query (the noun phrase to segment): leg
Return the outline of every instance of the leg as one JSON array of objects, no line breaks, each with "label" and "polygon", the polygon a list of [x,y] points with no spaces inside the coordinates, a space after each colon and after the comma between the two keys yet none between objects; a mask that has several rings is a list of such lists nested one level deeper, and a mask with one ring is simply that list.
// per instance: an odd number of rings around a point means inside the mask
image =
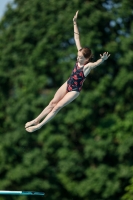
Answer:
[{"label": "leg", "polygon": [[50,102],[48,106],[38,115],[40,116],[38,116],[33,120],[29,122],[26,123],[25,128],[29,127],[33,125],[37,125],[39,123],[41,119],[45,117],[47,114],[51,112],[51,111],[58,102],[65,96],[67,92],[66,87],[67,89],[67,82],[65,82],[57,91],[54,96],[54,97]]},{"label": "leg", "polygon": [[35,126],[31,126],[31,127],[25,129],[29,132],[33,132],[39,129],[45,124],[51,120],[63,107],[67,105],[71,102],[76,98],[79,96],[79,92],[73,91],[69,92],[58,102],[58,103],[45,118],[41,123]]}]

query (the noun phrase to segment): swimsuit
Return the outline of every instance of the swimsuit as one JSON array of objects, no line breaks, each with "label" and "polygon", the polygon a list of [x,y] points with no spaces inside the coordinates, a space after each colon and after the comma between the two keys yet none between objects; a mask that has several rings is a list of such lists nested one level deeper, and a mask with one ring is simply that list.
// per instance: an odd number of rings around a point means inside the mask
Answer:
[{"label": "swimsuit", "polygon": [[72,73],[67,82],[67,90],[68,92],[73,91],[75,91],[80,92],[82,88],[83,82],[85,81],[86,77],[85,78],[83,70],[84,66],[80,68],[79,66],[78,68],[78,63],[76,63],[75,67],[73,69]]}]

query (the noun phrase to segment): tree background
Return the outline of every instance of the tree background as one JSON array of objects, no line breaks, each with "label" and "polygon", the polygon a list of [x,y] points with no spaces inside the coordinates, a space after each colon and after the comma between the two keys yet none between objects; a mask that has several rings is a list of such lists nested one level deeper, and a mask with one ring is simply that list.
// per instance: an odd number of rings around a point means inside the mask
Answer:
[{"label": "tree background", "polygon": [[[133,69],[132,65],[133,61],[133,3],[129,0],[122,0],[121,2],[116,0],[73,0],[69,1],[61,0],[52,0],[46,1],[34,0],[14,0],[12,4],[8,4],[7,9],[0,23],[0,125],[0,190],[24,190],[43,191],[46,193],[45,198],[49,200],[87,200],[91,199],[98,200],[132,200],[133,176],[133,136]],[[55,118],[38,131],[33,133],[27,133],[24,128],[25,123],[36,117],[49,102],[58,88],[66,81],[70,74],[75,63],[77,52],[73,37],[73,24],[72,20],[74,15],[77,10],[79,10],[78,24],[82,46],[89,46],[92,50],[95,56],[95,60],[99,58],[99,54],[107,51],[112,55],[109,59],[90,73],[85,82],[80,96],[73,102],[61,110]],[[43,199],[38,197],[28,197],[0,196],[0,200],[14,200]]]}]

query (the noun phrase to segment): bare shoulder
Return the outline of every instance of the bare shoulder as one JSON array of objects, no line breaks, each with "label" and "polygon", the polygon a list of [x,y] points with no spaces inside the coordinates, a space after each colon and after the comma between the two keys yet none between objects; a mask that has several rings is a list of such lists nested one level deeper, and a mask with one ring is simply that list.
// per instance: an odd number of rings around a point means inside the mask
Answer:
[{"label": "bare shoulder", "polygon": [[91,62],[87,63],[85,66],[84,64],[84,69],[87,70],[91,70],[93,65],[95,65]]},{"label": "bare shoulder", "polygon": [[92,66],[93,68],[94,64],[93,62],[90,62],[88,63],[84,66],[84,68],[89,69],[91,69]]},{"label": "bare shoulder", "polygon": [[91,63],[90,62],[85,65],[84,66],[84,75],[87,76],[90,72],[92,68],[91,67]]},{"label": "bare shoulder", "polygon": [[97,60],[96,62],[90,62],[88,63],[84,66],[86,70],[90,70],[89,71],[94,68],[100,64]]}]

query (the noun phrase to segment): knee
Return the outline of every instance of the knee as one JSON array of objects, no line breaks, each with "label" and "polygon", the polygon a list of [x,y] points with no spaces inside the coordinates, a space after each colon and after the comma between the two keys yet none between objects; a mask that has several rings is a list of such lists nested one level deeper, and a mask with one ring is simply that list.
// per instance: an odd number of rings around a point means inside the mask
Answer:
[{"label": "knee", "polygon": [[61,110],[62,106],[61,105],[57,105],[53,108],[52,112],[57,113]]},{"label": "knee", "polygon": [[56,106],[57,102],[55,101],[53,100],[55,99],[52,99],[49,104],[50,107],[54,108]]}]

